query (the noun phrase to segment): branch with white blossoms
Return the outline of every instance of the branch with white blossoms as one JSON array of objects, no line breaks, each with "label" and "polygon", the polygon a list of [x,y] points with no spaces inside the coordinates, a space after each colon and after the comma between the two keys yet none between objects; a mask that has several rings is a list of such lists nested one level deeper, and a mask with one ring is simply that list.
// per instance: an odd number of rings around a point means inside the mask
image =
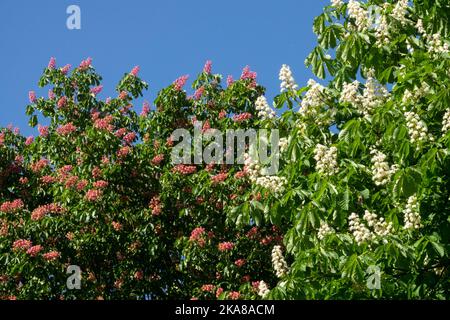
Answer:
[{"label": "branch with white blossoms", "polygon": [[263,96],[259,96],[261,97],[258,97],[255,103],[255,108],[257,112],[258,110],[258,117],[263,120],[275,118],[275,114],[274,110],[270,107],[265,97]]},{"label": "branch with white blossoms", "polygon": [[355,25],[357,29],[357,31],[362,32],[367,32],[370,25],[370,23],[368,13],[365,9],[362,8],[360,2],[354,0],[350,0],[347,8],[349,17],[353,19],[354,19]]},{"label": "branch with white blossoms", "polygon": [[385,15],[381,15],[378,22],[375,30],[376,44],[377,47],[381,47],[390,43],[390,38],[389,25],[387,21],[387,17]]},{"label": "branch with white blossoms", "polygon": [[285,177],[275,176],[261,176],[257,178],[256,179],[255,184],[264,188],[268,190],[272,193],[277,197],[280,197],[284,192],[286,188],[287,183],[287,179]]},{"label": "branch with white blossoms", "polygon": [[282,253],[281,246],[277,245],[273,247],[272,254],[272,263],[277,277],[280,278],[284,277],[288,272],[288,267]]},{"label": "branch with white blossoms", "polygon": [[442,128],[442,132],[447,133],[449,130],[450,132],[450,109],[448,109],[444,115],[443,117]]},{"label": "branch with white blossoms", "polygon": [[281,92],[288,91],[293,91],[297,90],[298,86],[295,82],[292,72],[289,66],[285,64],[283,64],[280,70],[279,75],[279,79],[281,82],[280,86]]},{"label": "branch with white blossoms", "polygon": [[307,82],[309,89],[305,94],[303,98],[301,103],[301,107],[299,111],[300,114],[306,117],[312,117],[317,116],[320,111],[320,107],[322,107],[325,103],[325,87],[321,85],[312,79]]},{"label": "branch with white blossoms", "polygon": [[267,284],[263,281],[261,280],[258,285],[258,295],[263,298],[267,297],[270,291]]},{"label": "branch with white blossoms", "polygon": [[450,52],[449,47],[449,43],[444,41],[439,33],[431,34],[431,35],[427,33],[423,25],[423,20],[419,19],[416,25],[416,29],[418,30],[419,34],[421,34],[424,39],[426,43],[428,52],[429,52],[435,55],[441,54],[445,54]]},{"label": "branch with white blossoms", "polygon": [[405,208],[403,211],[404,215],[404,229],[419,229],[421,226],[421,218],[419,210],[419,205],[418,200],[416,195],[414,195],[409,197]]},{"label": "branch with white blossoms", "polygon": [[322,221],[318,231],[318,235],[317,235],[319,240],[323,240],[326,236],[334,233],[333,227],[332,229],[326,222]]},{"label": "branch with white blossoms", "polygon": [[391,16],[395,19],[401,22],[402,25],[406,25],[408,22],[407,15],[409,4],[409,0],[399,0],[394,7],[393,12],[392,10]]},{"label": "branch with white blossoms", "polygon": [[314,158],[316,161],[316,170],[320,173],[324,175],[329,176],[336,174],[339,170],[337,160],[337,148],[333,146],[329,148],[321,144],[317,144],[314,151]]},{"label": "branch with white blossoms", "polygon": [[404,114],[408,131],[410,138],[411,143],[415,144],[418,143],[425,142],[429,140],[433,140],[432,136],[428,134],[428,129],[424,121],[422,121],[418,115],[414,112],[410,111],[411,112],[405,112]]},{"label": "branch with white blossoms", "polygon": [[336,8],[342,7],[341,6],[345,3],[342,0],[331,0],[331,5]]},{"label": "branch with white blossoms", "polygon": [[383,217],[378,218],[376,214],[366,210],[363,217],[364,223],[356,213],[352,213],[349,217],[349,229],[352,233],[354,238],[358,245],[359,245],[365,242],[374,241],[378,237],[384,238],[383,242],[387,242],[385,237],[391,234],[393,227],[391,222],[387,223]]},{"label": "branch with white blossoms", "polygon": [[382,186],[387,184],[390,180],[392,175],[397,171],[397,168],[394,164],[391,168],[386,160],[387,156],[379,150],[373,149],[370,152],[372,156],[371,161],[373,163],[372,174],[372,179],[377,186]]},{"label": "branch with white blossoms", "polygon": [[[414,88],[411,92],[408,88],[404,91],[402,99],[402,103],[403,105],[416,104],[420,99],[424,97],[429,93],[431,88],[430,87],[426,82],[422,82],[420,87],[414,86]],[[403,111],[406,111],[405,107]]]}]

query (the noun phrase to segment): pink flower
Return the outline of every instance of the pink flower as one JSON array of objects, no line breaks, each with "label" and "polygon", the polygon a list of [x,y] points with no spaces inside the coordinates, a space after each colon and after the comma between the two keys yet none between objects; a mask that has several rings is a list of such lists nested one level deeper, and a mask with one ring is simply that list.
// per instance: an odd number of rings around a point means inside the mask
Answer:
[{"label": "pink flower", "polygon": [[204,236],[205,232],[205,229],[202,227],[198,227],[194,229],[193,229],[190,236],[189,240],[192,241],[196,241],[200,239]]},{"label": "pink flower", "polygon": [[89,56],[87,59],[82,61],[79,66],[79,70],[83,71],[87,69],[91,66],[92,60]]},{"label": "pink flower", "polygon": [[56,180],[57,179],[53,177],[48,175],[44,175],[46,176],[42,176],[40,180],[41,180],[42,183],[47,184],[54,183]]},{"label": "pink flower", "polygon": [[148,115],[150,111],[150,107],[148,102],[146,100],[143,104],[142,111],[140,115],[144,117]]},{"label": "pink flower", "polygon": [[44,254],[43,253],[43,258],[48,261],[52,261],[55,260],[60,257],[60,253],[57,251],[51,251],[49,252],[48,252]]},{"label": "pink flower", "polygon": [[227,82],[227,86],[231,86],[234,82],[234,80],[232,76],[230,75],[228,75],[227,77],[226,84]]},{"label": "pink flower", "polygon": [[68,180],[66,180],[64,185],[66,189],[69,189],[73,187],[77,184],[78,178],[78,176],[71,176],[66,179]]},{"label": "pink flower", "polygon": [[28,136],[25,142],[25,145],[28,146],[32,144],[34,140],[34,137],[33,136],[29,136],[29,138]]},{"label": "pink flower", "polygon": [[244,264],[245,266],[246,260],[244,259],[239,259],[235,261],[234,264],[238,267],[242,267]]},{"label": "pink flower", "polygon": [[134,275],[134,278],[139,281],[143,279],[144,275],[142,270],[138,270],[140,271],[136,271]]},{"label": "pink flower", "polygon": [[252,118],[252,114],[251,114],[247,112],[239,114],[233,116],[233,121],[238,122],[242,122],[244,121]]},{"label": "pink flower", "polygon": [[21,199],[17,199],[12,201],[7,201],[0,205],[0,211],[6,213],[13,213],[21,209],[23,209],[24,205],[23,201]]},{"label": "pink flower", "polygon": [[241,179],[245,177],[247,173],[245,172],[247,171],[239,171],[235,174],[234,178],[235,176],[235,179]]},{"label": "pink flower", "polygon": [[70,66],[72,65],[68,64],[64,66],[60,69],[63,74],[66,75],[70,69],[72,67]]},{"label": "pink flower", "polygon": [[119,95],[119,99],[124,100],[128,97],[128,93],[125,91],[121,91]]},{"label": "pink flower", "polygon": [[102,91],[103,87],[104,86],[100,85],[95,87],[94,87],[90,89],[90,92],[95,95],[99,94]]},{"label": "pink flower", "polygon": [[36,95],[34,91],[29,91],[29,95],[28,93],[30,103],[34,103],[38,100],[36,100]]},{"label": "pink flower", "polygon": [[218,247],[219,251],[229,251],[233,249],[234,248],[234,244],[231,242],[221,242],[223,243],[219,243]]},{"label": "pink flower", "polygon": [[188,175],[196,172],[196,166],[194,165],[189,165],[179,164],[174,167],[173,166],[172,172],[176,173],[180,173],[184,175]]},{"label": "pink flower", "polygon": [[114,230],[117,231],[123,230],[122,229],[122,224],[118,222],[114,222],[113,220],[112,225]]},{"label": "pink flower", "polygon": [[92,173],[92,177],[95,179],[99,178],[102,174],[102,172],[100,168],[96,166],[96,167],[93,168]]},{"label": "pink flower", "polygon": [[130,74],[133,76],[137,76],[138,72],[140,71],[140,67],[139,66],[135,66],[131,71]]},{"label": "pink flower", "polygon": [[124,142],[128,144],[132,144],[132,143],[136,138],[136,134],[133,132],[129,132],[131,133],[126,134],[123,139]]},{"label": "pink flower", "polygon": [[259,287],[260,281],[253,281],[251,284],[253,289],[255,290],[259,290]]},{"label": "pink flower", "polygon": [[238,300],[240,297],[240,293],[236,291],[233,291],[229,293],[229,298],[232,300]]},{"label": "pink flower", "polygon": [[38,130],[41,137],[47,137],[49,133],[49,129],[48,126],[44,126],[38,125]]},{"label": "pink flower", "polygon": [[118,159],[119,158],[123,158],[125,157],[130,153],[131,149],[129,146],[123,146],[125,147],[121,147],[117,152]]},{"label": "pink flower", "polygon": [[24,185],[28,184],[29,180],[27,177],[21,177],[19,180],[20,184]]},{"label": "pink flower", "polygon": [[218,118],[221,119],[225,118],[227,114],[225,110],[223,110],[219,112]]},{"label": "pink flower", "polygon": [[5,133],[1,132],[0,133],[0,145],[3,145],[5,141]]},{"label": "pink flower", "polygon": [[70,122],[56,129],[56,132],[61,135],[66,136],[76,131],[78,129],[73,125],[74,124]]},{"label": "pink flower", "polygon": [[203,71],[208,74],[212,73],[211,72],[212,66],[212,62],[211,60],[207,60],[204,66]]},{"label": "pink flower", "polygon": [[24,249],[28,250],[32,245],[32,242],[30,240],[18,239],[20,240],[16,240],[13,244],[13,250],[19,250]]},{"label": "pink flower", "polygon": [[178,91],[182,91],[181,90],[185,84],[189,77],[188,75],[183,75],[175,80],[173,84],[174,85],[174,89]]},{"label": "pink flower", "polygon": [[32,257],[34,257],[44,248],[40,245],[37,245],[30,247],[27,251],[26,253]]},{"label": "pink flower", "polygon": [[48,92],[48,99],[52,100],[53,99],[55,98],[55,95],[52,89],[49,89]]},{"label": "pink flower", "polygon": [[102,189],[107,187],[109,183],[108,182],[103,180],[100,180],[95,182],[94,181],[93,186],[96,188]]},{"label": "pink flower", "polygon": [[256,79],[257,75],[257,73],[250,70],[250,67],[247,65],[243,70],[241,75],[241,79],[243,80],[248,79],[252,79],[252,80]]},{"label": "pink flower", "polygon": [[157,216],[161,214],[162,210],[161,201],[159,196],[154,196],[150,201],[149,206],[152,210],[152,214],[153,216]]},{"label": "pink flower", "polygon": [[219,297],[223,292],[224,291],[223,288],[219,287],[216,291],[216,297],[219,298]]},{"label": "pink flower", "polygon": [[93,118],[94,122],[94,126],[96,129],[103,130],[110,132],[114,129],[114,126],[112,124],[113,120],[114,120],[112,115],[109,115],[103,118],[97,118],[99,117],[99,113],[93,113],[91,117]]},{"label": "pink flower", "polygon": [[76,187],[77,191],[81,191],[85,189],[85,188],[88,184],[88,181],[83,179],[84,180],[79,181]]},{"label": "pink flower", "polygon": [[213,292],[215,288],[216,287],[212,284],[204,284],[206,285],[202,285],[201,290],[205,292]]},{"label": "pink flower", "polygon": [[194,98],[195,100],[199,100],[202,96],[204,92],[205,88],[202,86],[196,90],[194,94]]},{"label": "pink flower", "polygon": [[228,176],[228,174],[223,172],[221,173],[220,173],[211,177],[211,180],[213,184],[217,184],[226,180]]},{"label": "pink flower", "polygon": [[39,208],[34,209],[31,215],[31,219],[35,221],[42,219],[45,216],[50,213],[59,213],[63,212],[63,208],[60,206],[56,204],[51,203],[51,204],[44,205],[37,207]]},{"label": "pink flower", "polygon": [[56,59],[53,57],[51,57],[48,64],[48,69],[52,69],[51,70],[55,68],[56,64]]},{"label": "pink flower", "polygon": [[152,164],[155,165],[159,165],[164,159],[164,154],[159,154],[155,156],[151,161]]},{"label": "pink flower", "polygon": [[90,201],[91,202],[97,201],[102,195],[102,191],[97,189],[92,189],[88,190],[85,196],[86,200]]},{"label": "pink flower", "polygon": [[67,101],[67,98],[64,96],[62,97],[58,100],[57,105],[58,108],[62,108],[66,105]]}]

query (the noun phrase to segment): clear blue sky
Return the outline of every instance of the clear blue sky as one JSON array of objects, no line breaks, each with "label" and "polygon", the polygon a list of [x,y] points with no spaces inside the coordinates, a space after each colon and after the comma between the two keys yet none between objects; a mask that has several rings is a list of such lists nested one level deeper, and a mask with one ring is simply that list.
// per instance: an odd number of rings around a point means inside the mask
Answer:
[{"label": "clear blue sky", "polygon": [[[48,94],[46,90],[39,91],[37,82],[50,57],[56,57],[58,67],[68,63],[76,66],[87,57],[92,57],[94,67],[103,76],[104,96],[112,95],[115,86],[122,75],[136,65],[141,67],[140,77],[149,83],[149,88],[144,97],[151,102],[159,90],[168,85],[181,74],[189,74],[193,79],[201,70],[206,59],[213,60],[213,73],[232,74],[236,79],[246,64],[258,73],[258,81],[268,89],[267,95],[270,99],[279,92],[278,72],[283,62],[290,65],[299,84],[303,86],[312,75],[311,71],[304,66],[304,60],[316,43],[316,38],[312,31],[313,18],[321,13],[323,7],[329,4],[329,0],[229,0],[225,1],[203,0],[168,0],[130,0],[126,1],[98,0],[67,1],[63,0],[0,0],[0,126],[11,124],[20,127],[23,135],[36,134],[36,130],[28,128],[25,107],[28,103],[28,90],[35,90],[39,96]],[[69,30],[66,26],[66,8],[73,3],[81,8],[81,30]],[[136,104],[135,108],[139,111],[141,106]]]}]

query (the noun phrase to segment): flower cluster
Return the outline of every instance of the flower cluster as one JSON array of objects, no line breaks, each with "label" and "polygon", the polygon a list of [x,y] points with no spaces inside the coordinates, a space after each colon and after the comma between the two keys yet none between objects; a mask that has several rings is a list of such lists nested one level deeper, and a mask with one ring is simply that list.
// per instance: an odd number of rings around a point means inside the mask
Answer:
[{"label": "flower cluster", "polygon": [[268,190],[273,193],[276,197],[278,197],[284,193],[287,184],[287,180],[285,177],[273,176],[261,176],[256,179],[255,183],[260,186]]},{"label": "flower cluster", "polygon": [[157,216],[161,214],[162,212],[162,207],[161,200],[159,196],[154,196],[150,201],[149,206],[152,211],[152,215],[155,216]]},{"label": "flower cluster", "polygon": [[444,115],[443,118],[442,126],[442,131],[445,133],[449,131],[450,131],[450,109],[448,109]]},{"label": "flower cluster", "polygon": [[406,25],[408,21],[406,17],[408,8],[408,4],[409,0],[399,0],[394,7],[393,12],[392,10],[391,16],[395,19],[401,22],[402,25]]},{"label": "flower cluster", "polygon": [[288,273],[288,267],[282,253],[281,246],[277,245],[273,247],[272,252],[272,261],[273,267],[278,278],[282,278],[284,276]]},{"label": "flower cluster", "polygon": [[406,123],[408,130],[410,138],[411,143],[416,144],[414,143],[424,142],[428,140],[428,129],[424,121],[423,122],[417,114],[411,111],[409,112],[405,112],[404,115],[406,119]]},{"label": "flower cluster", "polygon": [[252,118],[252,114],[247,112],[245,112],[243,113],[237,114],[233,116],[233,121],[238,122],[242,122]]},{"label": "flower cluster", "polygon": [[329,148],[321,144],[317,144],[314,153],[314,158],[316,161],[316,170],[320,173],[324,175],[330,176],[335,174],[338,172],[337,153],[337,148],[333,146]]},{"label": "flower cluster", "polygon": [[268,295],[270,291],[267,284],[263,281],[261,281],[263,280],[259,281],[257,289],[258,289],[258,295],[263,298],[264,298]]},{"label": "flower cluster", "polygon": [[428,94],[430,90],[430,86],[425,82],[422,82],[421,86],[419,87],[415,86],[413,91],[408,90],[410,89],[406,89],[404,93],[402,99],[402,103],[405,105],[418,103],[416,102]]},{"label": "flower cluster", "polygon": [[348,14],[350,18],[354,19],[355,24],[357,29],[359,32],[363,32],[368,30],[370,24],[367,11],[362,8],[360,3],[359,2],[354,0],[350,0],[348,4]]},{"label": "flower cluster", "polygon": [[404,229],[419,229],[421,226],[421,218],[419,210],[419,205],[418,200],[416,195],[413,195],[408,198],[406,206],[403,212],[404,214]]},{"label": "flower cluster", "polygon": [[198,243],[201,247],[204,246],[205,242],[204,236],[205,234],[205,229],[202,227],[198,227],[194,229],[193,229],[190,236],[189,241]]},{"label": "flower cluster", "polygon": [[331,4],[332,6],[337,8],[338,7],[342,6],[343,5],[343,1],[341,0],[331,0]]},{"label": "flower cluster", "polygon": [[7,201],[1,204],[0,207],[0,212],[9,213],[13,213],[21,209],[23,209],[24,205],[23,201],[21,199],[17,199],[12,201]]},{"label": "flower cluster", "polygon": [[223,252],[224,251],[229,251],[233,249],[234,247],[234,243],[230,242],[222,242],[218,244],[218,250]]},{"label": "flower cluster", "polygon": [[318,235],[317,235],[319,240],[323,240],[327,235],[335,233],[334,232],[334,231],[328,224],[328,223],[322,221],[318,231]]},{"label": "flower cluster", "polygon": [[372,176],[373,180],[377,186],[381,186],[385,185],[389,182],[391,177],[395,170],[390,168],[388,163],[386,160],[387,156],[382,152],[372,148],[371,153],[372,156],[371,161],[373,163]]},{"label": "flower cluster", "polygon": [[42,205],[32,211],[31,215],[31,219],[36,221],[41,219],[46,215],[50,213],[60,213],[64,210],[63,209],[62,207],[56,204],[52,203],[53,204]]},{"label": "flower cluster", "polygon": [[57,251],[51,251],[49,252],[48,252],[44,254],[43,253],[43,258],[48,261],[52,261],[55,260],[60,257],[60,253]]},{"label": "flower cluster", "polygon": [[420,19],[417,22],[416,27],[418,31],[423,37],[426,42],[428,50],[428,52],[435,54],[449,53],[449,46],[448,42],[444,42],[444,41],[439,33],[432,34],[428,34],[425,29],[423,25],[423,21],[424,20]]},{"label": "flower cluster", "polygon": [[292,91],[297,90],[298,86],[297,84],[296,84],[289,66],[285,64],[283,64],[280,70],[279,75],[279,79],[281,82],[280,86],[281,92],[286,91]]},{"label": "flower cluster", "polygon": [[377,47],[381,47],[385,45],[389,44],[390,40],[389,26],[387,21],[387,17],[385,15],[381,15],[381,16],[378,21],[377,26],[375,30],[376,43]]},{"label": "flower cluster", "polygon": [[175,173],[179,173],[184,175],[188,175],[196,172],[197,169],[195,165],[191,165],[179,164],[174,167],[173,167],[172,171]]},{"label": "flower cluster", "polygon": [[361,99],[361,111],[364,116],[368,117],[373,111],[377,107],[388,99],[389,95],[389,91],[376,80],[374,76],[374,70],[370,68],[367,72],[367,78]]},{"label": "flower cluster", "polygon": [[366,210],[363,218],[366,223],[365,225],[356,213],[352,213],[349,217],[349,228],[353,235],[357,243],[360,244],[366,241],[370,241],[374,240],[377,236],[384,237],[388,235],[392,232],[393,227],[391,222],[389,223],[386,222],[383,217],[378,218],[376,214]]},{"label": "flower cluster", "polygon": [[344,82],[343,87],[339,101],[342,103],[349,103],[356,106],[360,103],[360,95],[358,91],[359,90],[360,82],[356,80],[354,82],[350,83],[345,83]]},{"label": "flower cluster", "polygon": [[283,137],[279,139],[279,147],[280,153],[282,153],[286,151],[287,151],[289,144],[289,139],[285,137]]},{"label": "flower cluster", "polygon": [[25,249],[27,250],[32,246],[32,242],[30,240],[20,239],[14,242],[12,246],[13,250],[21,250]]},{"label": "flower cluster", "polygon": [[183,75],[176,79],[173,84],[174,85],[174,89],[178,91],[181,91],[189,77],[188,75]]},{"label": "flower cluster", "polygon": [[324,103],[323,100],[325,88],[312,79],[311,78],[308,82],[309,89],[306,93],[301,103],[301,107],[299,111],[303,116],[316,116],[319,112],[318,108]]},{"label": "flower cluster", "polygon": [[275,117],[275,113],[273,109],[270,107],[265,97],[263,96],[259,96],[261,97],[258,97],[255,103],[255,107],[258,112],[258,117],[264,120],[267,119],[272,119]]},{"label": "flower cluster", "polygon": [[59,134],[63,136],[65,136],[69,135],[77,130],[77,127],[70,122],[57,128],[56,131]]}]

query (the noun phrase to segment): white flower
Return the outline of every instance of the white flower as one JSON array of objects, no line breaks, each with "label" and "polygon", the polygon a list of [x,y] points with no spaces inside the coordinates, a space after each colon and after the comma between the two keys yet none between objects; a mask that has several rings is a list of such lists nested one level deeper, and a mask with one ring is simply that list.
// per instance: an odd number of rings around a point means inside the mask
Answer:
[{"label": "white flower", "polygon": [[264,298],[268,295],[270,291],[267,284],[263,281],[262,280],[259,282],[258,289],[258,295]]},{"label": "white flower", "polygon": [[358,90],[360,85],[359,81],[355,80],[354,82],[350,83],[344,83],[343,85],[343,89],[340,98],[340,102],[344,103],[348,103],[352,104],[356,106],[360,103],[360,96]]},{"label": "white flower", "polygon": [[416,144],[414,143],[424,142],[428,140],[429,139],[428,130],[426,125],[415,112],[405,112],[404,115],[406,119],[406,122],[410,138],[411,143]]},{"label": "white flower", "polygon": [[281,246],[277,245],[273,247],[272,254],[272,261],[273,267],[278,278],[282,278],[284,276],[288,273],[288,267],[282,253]]},{"label": "white flower", "polygon": [[338,172],[337,153],[337,148],[333,146],[329,148],[321,144],[317,144],[314,153],[314,158],[316,161],[316,170],[320,173],[324,175],[330,176],[335,174]]},{"label": "white flower", "polygon": [[[378,218],[376,214],[366,210],[365,211],[363,218],[366,223],[364,224],[356,213],[352,213],[349,217],[349,228],[358,244],[368,241],[372,241],[380,237],[382,238],[388,236],[392,231],[393,227],[391,222],[389,223],[386,222],[383,217]],[[388,240],[383,239],[383,243]]]},{"label": "white flower", "polygon": [[266,98],[263,96],[259,96],[261,97],[258,97],[255,103],[255,107],[258,112],[258,117],[262,119],[272,119],[275,117],[275,113],[272,109],[267,102]]},{"label": "white flower", "polygon": [[387,22],[387,19],[385,15],[382,15],[377,25],[375,33],[376,41],[376,45],[379,47],[389,44],[390,38],[389,30],[389,26]]},{"label": "white flower", "polygon": [[[373,149],[371,151],[372,157],[371,162],[373,163],[372,176],[373,180],[377,186],[381,186],[386,184],[390,181],[391,175],[395,172],[389,167],[389,163],[386,160],[387,156],[380,151]],[[395,167],[392,168],[395,169]]]},{"label": "white flower", "polygon": [[416,195],[414,195],[409,197],[405,208],[403,212],[404,214],[404,223],[405,221],[404,229],[419,229],[421,226],[421,219],[419,211],[419,207],[418,200]]},{"label": "white flower", "polygon": [[358,1],[350,0],[348,4],[348,11],[349,17],[354,19],[357,30],[361,32],[367,31],[370,25],[367,11],[362,8],[360,3]]},{"label": "white flower", "polygon": [[334,233],[334,231],[327,223],[322,221],[320,227],[318,231],[318,236],[319,240],[323,240],[327,235]]},{"label": "white flower", "polygon": [[362,95],[361,100],[362,108],[362,112],[366,117],[370,115],[374,109],[387,100],[389,96],[388,90],[380,84],[374,77],[374,69],[369,69],[367,73],[367,79],[365,84],[365,88]]},{"label": "white flower", "polygon": [[343,5],[343,1],[341,0],[331,0],[331,4],[332,6],[337,8],[338,7],[342,6]]},{"label": "white flower", "polygon": [[288,148],[289,144],[289,139],[284,137],[279,139],[279,147],[280,153],[281,153],[285,152]]},{"label": "white flower", "polygon": [[408,21],[406,17],[408,6],[408,4],[409,0],[399,0],[396,4],[391,14],[391,16],[402,23],[402,25],[408,24],[407,23]]},{"label": "white flower", "polygon": [[325,88],[312,79],[311,78],[308,82],[309,89],[306,93],[301,103],[301,107],[299,111],[303,116],[315,116],[319,113],[319,109],[324,103],[324,94]]},{"label": "white flower", "polygon": [[441,34],[440,36],[439,32],[427,37],[428,41],[427,43],[428,47],[428,51],[431,53],[438,54],[442,54],[449,53],[449,44],[441,39]]},{"label": "white flower", "polygon": [[292,91],[297,89],[298,87],[292,75],[292,73],[289,66],[285,64],[283,64],[280,70],[279,75],[279,79],[281,82],[280,86],[281,92],[286,91]]},{"label": "white flower", "polygon": [[423,21],[422,19],[418,19],[416,26],[417,29],[419,33],[423,35],[425,38],[427,35],[426,30],[425,30],[423,25]]},{"label": "white flower", "polygon": [[442,131],[445,133],[449,131],[450,131],[450,109],[448,109],[444,115],[442,124],[443,126]]},{"label": "white flower", "polygon": [[260,186],[268,190],[272,193],[277,197],[280,197],[284,192],[287,184],[287,180],[285,177],[273,176],[261,176],[257,178],[256,179],[255,183]]},{"label": "white flower", "polygon": [[421,86],[419,87],[415,86],[413,90],[413,91],[406,89],[403,95],[402,99],[402,103],[405,105],[412,104],[416,104],[420,99],[428,94],[430,90],[430,86],[425,82],[422,82]]}]

